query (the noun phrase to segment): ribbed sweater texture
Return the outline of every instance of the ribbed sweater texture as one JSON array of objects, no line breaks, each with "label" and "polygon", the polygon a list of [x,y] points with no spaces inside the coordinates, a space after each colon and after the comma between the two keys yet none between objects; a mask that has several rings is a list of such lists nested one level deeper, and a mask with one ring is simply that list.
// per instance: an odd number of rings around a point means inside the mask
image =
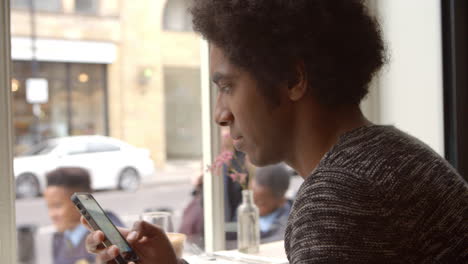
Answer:
[{"label": "ribbed sweater texture", "polygon": [[448,162],[419,140],[391,126],[380,126],[374,125],[355,129],[342,135],[332,149],[326,153],[316,168],[300,187],[289,218],[285,236],[285,247],[290,263],[294,264],[317,263],[468,263],[468,184]]}]

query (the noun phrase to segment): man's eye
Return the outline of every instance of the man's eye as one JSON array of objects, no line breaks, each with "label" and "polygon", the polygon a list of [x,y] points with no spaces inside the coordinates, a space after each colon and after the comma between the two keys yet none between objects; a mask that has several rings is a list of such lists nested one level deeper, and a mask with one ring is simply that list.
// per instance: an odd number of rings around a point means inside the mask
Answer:
[{"label": "man's eye", "polygon": [[231,86],[227,86],[229,85],[220,87],[220,92],[229,94],[231,91]]}]

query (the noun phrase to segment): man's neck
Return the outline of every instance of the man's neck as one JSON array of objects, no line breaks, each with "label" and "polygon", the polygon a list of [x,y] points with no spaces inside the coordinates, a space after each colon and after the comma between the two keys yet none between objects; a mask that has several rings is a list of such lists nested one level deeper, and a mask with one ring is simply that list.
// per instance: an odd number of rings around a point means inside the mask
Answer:
[{"label": "man's neck", "polygon": [[320,107],[313,109],[305,109],[299,113],[298,118],[295,128],[295,133],[291,150],[287,163],[292,167],[305,179],[309,176],[312,171],[316,168],[322,158],[338,141],[341,135],[354,129],[371,124],[362,114],[361,109],[357,106],[346,106],[338,109],[328,110],[324,107]]}]

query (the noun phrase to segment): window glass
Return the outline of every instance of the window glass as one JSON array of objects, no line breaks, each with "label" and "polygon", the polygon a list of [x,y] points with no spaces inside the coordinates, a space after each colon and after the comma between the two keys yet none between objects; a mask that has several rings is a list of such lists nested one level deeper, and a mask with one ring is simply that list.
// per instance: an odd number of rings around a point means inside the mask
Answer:
[{"label": "window glass", "polygon": [[93,141],[88,144],[88,152],[92,153],[103,152],[107,152],[116,151],[120,150],[120,147],[113,144],[111,144],[107,142],[101,142]]},{"label": "window glass", "polygon": [[[13,110],[13,124],[15,131],[15,152],[19,153],[23,150],[46,139],[61,136],[67,135],[66,108],[66,74],[64,65],[60,63],[38,62],[34,63],[14,60],[12,70],[12,79],[13,98],[12,102]],[[28,87],[27,82],[33,78],[37,78],[44,79],[47,83],[48,100],[39,103],[27,99],[28,90],[33,91],[36,87]]]},{"label": "window glass", "polygon": [[10,0],[11,4],[11,8],[25,9],[30,7],[30,0]]},{"label": "window glass", "polygon": [[69,65],[70,91],[69,89],[70,103],[70,135],[85,135],[94,134],[107,135],[106,114],[107,98],[105,97],[106,89],[106,66],[97,64],[83,64],[75,63]]},{"label": "window glass", "polygon": [[98,1],[96,0],[75,0],[75,12],[79,13],[90,14],[96,14],[98,11]]},{"label": "window glass", "polygon": [[[48,138],[52,138],[75,135],[99,134],[104,135],[108,132],[106,122],[107,116],[105,90],[106,66],[98,64],[43,62],[30,62],[13,60],[12,80],[13,98],[13,120],[15,132],[15,152],[19,153],[30,146]],[[35,89],[36,87],[28,87],[27,82],[33,78],[44,79],[47,83],[47,100],[39,104],[27,99],[28,89]]]},{"label": "window glass", "polygon": [[192,31],[191,16],[188,10],[188,0],[167,0],[166,6],[164,10],[163,25],[164,30],[171,31]]},{"label": "window glass", "polygon": [[48,142],[41,143],[35,146],[31,147],[31,148],[20,155],[25,156],[44,155],[50,153],[57,145],[57,144],[50,141],[46,141]]},{"label": "window glass", "polygon": [[73,155],[84,154],[88,152],[87,143],[86,141],[76,141],[74,142],[63,144],[60,146],[60,153],[62,153],[66,155]]},{"label": "window glass", "polygon": [[61,10],[61,0],[42,0],[38,1],[30,0],[10,0],[11,2],[11,8],[18,9],[30,9],[31,7],[31,3],[35,4],[34,5],[34,9],[38,11],[42,11],[57,12]]},{"label": "window glass", "polygon": [[193,68],[175,68],[169,67],[164,69],[165,89],[165,108],[167,153],[168,158],[179,159],[188,159],[201,156],[201,121],[200,102],[193,99],[200,98],[200,80],[199,69]]},{"label": "window glass", "polygon": [[[17,226],[23,235],[27,231],[33,239],[19,239],[19,248],[30,248],[22,253],[22,261],[39,264],[62,263],[94,263],[94,256],[87,254],[80,243],[84,237],[82,233],[70,236],[79,225],[77,214],[69,199],[72,192],[81,191],[79,182],[89,177],[94,197],[109,214],[116,225],[130,227],[143,213],[151,211],[171,212],[171,231],[185,233],[188,238],[186,255],[204,248],[202,193],[202,151],[200,57],[200,39],[194,32],[186,31],[188,22],[186,10],[183,16],[174,16],[170,19],[174,25],[183,25],[184,35],[164,30],[162,23],[167,1],[59,0],[62,13],[44,12],[27,12],[13,5],[11,13],[12,35],[12,108],[14,132],[15,164],[14,170],[17,190],[16,213]],[[50,155],[19,156],[27,149],[40,144],[44,145],[50,139],[56,139],[59,145]],[[54,184],[53,177],[68,177],[59,181],[71,182],[78,188],[50,188]],[[37,96],[47,94],[46,99],[39,102],[27,99],[31,91]],[[32,87],[27,84],[32,79],[40,79],[42,84]],[[45,153],[48,148],[42,147],[36,153]],[[30,24],[32,14],[36,23]]]}]

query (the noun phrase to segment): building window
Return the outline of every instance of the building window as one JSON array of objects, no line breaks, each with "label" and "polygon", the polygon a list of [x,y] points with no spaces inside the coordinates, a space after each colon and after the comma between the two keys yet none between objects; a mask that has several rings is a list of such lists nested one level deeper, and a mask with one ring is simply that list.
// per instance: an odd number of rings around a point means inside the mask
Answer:
[{"label": "building window", "polygon": [[201,141],[202,137],[201,118],[201,104],[200,69],[196,68],[170,68],[168,67],[164,69],[165,100],[166,140],[166,154],[169,159],[197,159],[201,157],[202,142]]},{"label": "building window", "polygon": [[87,14],[97,14],[98,12],[98,0],[75,0],[75,11],[76,13]]},{"label": "building window", "polygon": [[[51,138],[75,135],[100,134],[107,135],[106,81],[106,65],[92,64],[45,62],[39,62],[34,71],[30,61],[13,61],[12,82],[13,98],[12,107],[15,138],[15,149],[16,155],[36,143]],[[48,101],[35,106],[26,100],[27,80],[32,77],[46,79],[48,84]]]},{"label": "building window", "polygon": [[163,23],[163,29],[169,31],[192,31],[192,27],[191,16],[188,10],[188,5],[187,0],[167,0],[166,5],[164,10]]},{"label": "building window", "polygon": [[38,11],[56,12],[61,11],[62,7],[61,2],[61,0],[42,0],[38,1],[32,0],[11,0],[11,7],[15,9],[27,9],[31,8],[31,3],[35,4],[33,5],[34,9]]}]

